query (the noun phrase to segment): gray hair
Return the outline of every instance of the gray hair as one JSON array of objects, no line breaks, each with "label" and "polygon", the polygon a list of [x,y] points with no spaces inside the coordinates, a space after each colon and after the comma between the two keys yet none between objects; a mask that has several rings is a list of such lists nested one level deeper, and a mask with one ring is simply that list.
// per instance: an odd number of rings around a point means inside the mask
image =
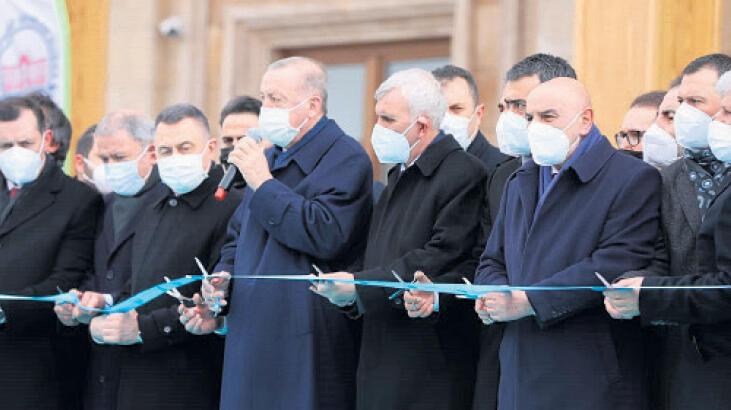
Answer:
[{"label": "gray hair", "polygon": [[721,75],[721,76],[718,80],[715,87],[717,91],[722,97],[731,92],[731,71],[728,71]]},{"label": "gray hair", "polygon": [[144,145],[148,145],[153,143],[154,135],[154,123],[141,114],[131,111],[122,110],[110,112],[104,116],[97,126],[93,137],[103,136],[109,136],[120,130],[126,131],[130,137]]},{"label": "gray hair", "polygon": [[304,72],[304,76],[303,92],[311,94],[316,94],[320,96],[322,100],[323,113],[327,111],[327,72],[325,66],[318,61],[307,57],[297,56],[292,56],[275,61],[268,66],[267,71],[272,70],[279,69],[294,65],[301,65],[308,68]]},{"label": "gray hair", "polygon": [[411,122],[419,115],[425,115],[431,120],[433,128],[438,129],[441,123],[447,109],[447,104],[439,83],[430,72],[417,68],[413,68],[397,72],[392,75],[384,82],[380,85],[375,94],[375,99],[378,101],[387,94],[393,90],[398,89],[408,102]]}]

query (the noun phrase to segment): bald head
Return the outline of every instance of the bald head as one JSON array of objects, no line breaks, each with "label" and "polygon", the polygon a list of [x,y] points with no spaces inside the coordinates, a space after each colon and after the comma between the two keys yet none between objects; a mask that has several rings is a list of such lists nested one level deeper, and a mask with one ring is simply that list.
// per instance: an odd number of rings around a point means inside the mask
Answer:
[{"label": "bald head", "polygon": [[591,100],[583,84],[572,78],[561,77],[550,80],[539,85],[530,92],[527,99],[527,111],[526,116],[530,121],[543,123],[559,129],[562,129],[572,142],[588,134],[593,124],[593,111],[591,107]]},{"label": "bald head", "polygon": [[584,108],[591,106],[591,101],[588,93],[583,85],[575,79],[564,77],[559,77],[540,84],[529,94],[529,100],[540,101],[544,103],[563,108],[567,111],[572,112],[576,112]]}]

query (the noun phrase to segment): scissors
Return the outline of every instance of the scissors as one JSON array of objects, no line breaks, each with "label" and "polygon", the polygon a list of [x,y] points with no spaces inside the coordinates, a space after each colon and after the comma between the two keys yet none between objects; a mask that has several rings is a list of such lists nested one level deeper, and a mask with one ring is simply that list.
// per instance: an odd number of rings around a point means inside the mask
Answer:
[{"label": "scissors", "polygon": [[[177,288],[172,288],[165,293],[176,299],[187,308],[192,308],[197,306],[193,298],[187,297],[182,295]],[[168,283],[172,281],[166,276],[164,276],[164,280]]]},{"label": "scissors", "polygon": [[[205,304],[208,305],[213,314],[214,317],[220,313],[222,309],[219,297],[215,297],[213,298],[205,298]],[[200,260],[195,256],[195,261],[204,278],[204,280],[209,281],[212,276],[206,269]]]},{"label": "scissors", "polygon": [[606,288],[613,288],[613,285],[608,282],[599,272],[595,272],[595,274],[597,277],[602,283]]}]

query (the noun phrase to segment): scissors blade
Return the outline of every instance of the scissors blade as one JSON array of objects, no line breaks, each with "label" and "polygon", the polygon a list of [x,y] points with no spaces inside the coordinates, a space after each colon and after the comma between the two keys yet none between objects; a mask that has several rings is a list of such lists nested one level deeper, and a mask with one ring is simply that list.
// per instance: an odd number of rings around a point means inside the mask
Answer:
[{"label": "scissors blade", "polygon": [[594,272],[597,277],[602,283],[606,288],[613,288],[613,285],[608,282],[605,277],[598,272]]},{"label": "scissors blade", "polygon": [[205,268],[201,261],[196,257],[195,256],[195,261],[199,269],[205,278],[207,278],[211,275],[209,273]]}]

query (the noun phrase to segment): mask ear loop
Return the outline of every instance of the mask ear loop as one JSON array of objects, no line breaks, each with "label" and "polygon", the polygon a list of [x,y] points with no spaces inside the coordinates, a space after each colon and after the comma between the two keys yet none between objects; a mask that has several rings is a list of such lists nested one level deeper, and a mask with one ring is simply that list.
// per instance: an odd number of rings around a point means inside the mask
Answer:
[{"label": "mask ear loop", "polygon": [[97,166],[103,166],[103,164],[95,165],[91,163],[88,159],[82,156],[82,160],[86,166],[87,167],[88,167],[92,174],[92,177],[89,177],[84,171],[83,176],[87,181],[93,182],[93,173]]},{"label": "mask ear loop", "polygon": [[[566,127],[565,127],[560,131],[565,134],[565,130],[573,126],[576,121],[580,116],[587,109],[585,108],[581,110],[580,110],[569,123]],[[572,153],[578,145],[581,139],[579,136],[570,146],[569,149],[569,153]]]},{"label": "mask ear loop", "polygon": [[[148,152],[149,148],[153,145],[151,144],[147,144],[143,149],[139,156],[134,160],[137,165],[139,168],[139,160],[143,158]],[[147,179],[151,174],[153,170],[154,166],[153,164],[148,172],[146,176],[143,177],[144,180],[148,180]]]},{"label": "mask ear loop", "polygon": [[[312,95],[306,98],[296,105],[288,109],[288,113],[300,107],[310,100],[309,99],[313,96]],[[299,126],[294,128],[295,129],[299,132],[302,129],[309,119],[310,118],[306,117],[305,118]]]}]

